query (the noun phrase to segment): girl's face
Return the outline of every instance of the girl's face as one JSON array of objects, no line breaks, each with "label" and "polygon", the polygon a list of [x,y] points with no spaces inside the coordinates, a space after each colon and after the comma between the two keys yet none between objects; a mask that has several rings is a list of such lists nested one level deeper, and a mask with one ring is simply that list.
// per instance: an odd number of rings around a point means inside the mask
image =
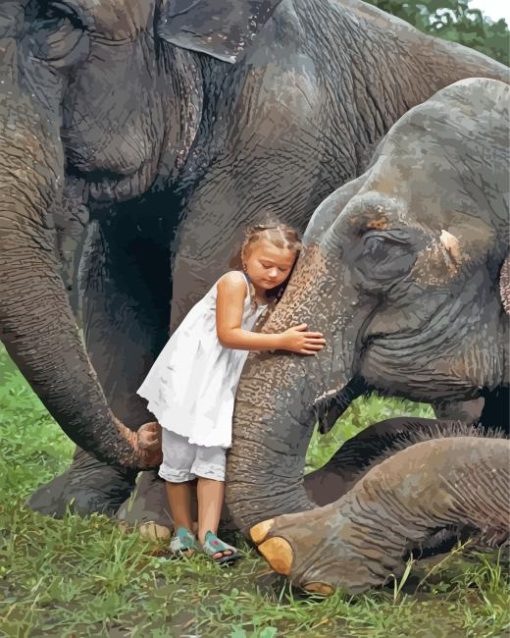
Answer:
[{"label": "girl's face", "polygon": [[248,275],[255,286],[264,290],[270,290],[283,283],[289,275],[297,256],[297,252],[289,249],[279,248],[267,239],[260,239],[248,248],[245,255],[244,262],[245,269]]}]

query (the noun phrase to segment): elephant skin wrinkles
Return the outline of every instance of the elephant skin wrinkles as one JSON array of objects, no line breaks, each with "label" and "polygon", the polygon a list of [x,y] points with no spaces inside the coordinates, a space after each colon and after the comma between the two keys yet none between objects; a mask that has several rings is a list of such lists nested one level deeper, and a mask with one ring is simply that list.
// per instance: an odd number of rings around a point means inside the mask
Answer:
[{"label": "elephant skin wrinkles", "polygon": [[[173,328],[227,266],[243,226],[269,211],[304,229],[316,205],[335,187],[363,171],[377,141],[399,116],[444,86],[465,76],[507,77],[507,68],[476,52],[425,36],[404,23],[360,3],[300,0],[268,1],[250,24],[236,24],[234,14],[223,46],[237,61],[229,65],[215,47],[207,48],[215,12],[224,10],[220,0],[203,0],[186,8],[190,29],[181,32],[170,18],[173,3],[77,1],[55,5],[21,0],[2,4],[1,77],[10,83],[1,86],[2,94],[14,96],[12,103],[0,107],[0,120],[9,121],[19,111],[17,126],[60,152],[50,158],[35,147],[30,150],[29,170],[64,176],[62,181],[47,190],[42,202],[36,195],[39,179],[28,177],[27,208],[34,220],[54,213],[56,228],[48,243],[67,246],[64,267],[48,259],[40,269],[48,274],[29,287],[30,272],[20,273],[15,291],[0,290],[2,310],[16,324],[17,338],[5,340],[9,353],[64,430],[97,459],[97,474],[112,475],[105,463],[134,467],[148,463],[125,442],[133,440],[128,431],[153,418],[134,393],[167,337],[169,320]],[[32,117],[23,115],[15,101],[28,101],[30,109],[52,125],[50,138],[41,133]],[[35,230],[27,228],[23,244],[27,261],[40,263]],[[2,265],[1,281],[8,281],[24,256],[13,250]],[[82,237],[74,236],[73,216],[88,206],[90,222]],[[73,277],[72,303],[79,316],[74,318],[63,278]],[[60,320],[45,322],[43,341],[37,329],[40,314]],[[17,149],[2,139],[3,152],[8,159]],[[77,496],[74,489],[61,495],[64,503]],[[14,221],[24,214],[16,207],[9,214]],[[94,510],[98,494],[90,487]],[[74,189],[76,202],[64,199]],[[15,235],[0,237],[1,246]],[[68,187],[78,179],[82,188]],[[78,462],[69,472],[79,474]],[[88,481],[83,481],[83,503]],[[101,497],[108,499],[106,485]]]}]

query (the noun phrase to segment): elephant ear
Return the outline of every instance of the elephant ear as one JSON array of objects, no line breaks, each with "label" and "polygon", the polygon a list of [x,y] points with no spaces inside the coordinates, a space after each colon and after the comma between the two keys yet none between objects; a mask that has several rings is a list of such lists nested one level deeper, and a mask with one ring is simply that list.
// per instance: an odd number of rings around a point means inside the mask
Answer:
[{"label": "elephant ear", "polygon": [[157,28],[158,34],[162,39],[181,47],[208,54],[224,61],[234,63],[242,52],[248,47],[255,36],[267,21],[281,0],[167,0],[162,9],[159,23]]},{"label": "elephant ear", "polygon": [[501,268],[500,274],[499,285],[501,300],[506,313],[510,316],[510,254],[505,260]]}]

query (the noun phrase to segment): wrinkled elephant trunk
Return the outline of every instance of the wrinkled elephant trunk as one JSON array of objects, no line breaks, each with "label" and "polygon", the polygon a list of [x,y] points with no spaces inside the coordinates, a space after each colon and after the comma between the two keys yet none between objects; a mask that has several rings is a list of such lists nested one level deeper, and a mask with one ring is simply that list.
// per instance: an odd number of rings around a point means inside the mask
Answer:
[{"label": "wrinkled elephant trunk", "polygon": [[[303,486],[303,475],[306,452],[313,428],[310,410],[306,410],[306,394],[311,390],[305,386],[302,362],[295,356],[293,365],[285,366],[291,360],[288,354],[250,356],[239,385],[233,425],[233,444],[229,456],[227,469],[226,502],[236,524],[245,532],[254,524],[278,513],[304,511],[314,506],[307,496]],[[285,385],[292,389],[293,402],[287,406],[282,399],[275,396],[276,387],[271,381],[275,371],[290,367],[294,373],[291,378],[286,372]],[[252,378],[249,371],[257,364],[257,378]],[[258,382],[259,379],[268,379],[268,385]]]},{"label": "wrinkled elephant trunk", "polygon": [[[280,303],[262,328],[262,332],[279,333],[298,323],[306,323],[310,330],[322,332],[327,345],[318,354],[311,356],[285,352],[251,354],[248,358],[238,387],[233,422],[233,444],[228,458],[226,496],[227,505],[236,524],[246,533],[253,525],[280,514],[305,511],[314,508],[317,490],[327,492],[327,500],[336,500],[344,482],[341,473],[329,472],[311,481],[304,478],[306,455],[315,424],[319,417],[325,425],[333,414],[335,420],[359,391],[358,385],[352,382],[354,375],[352,368],[357,341],[355,332],[363,319],[355,292],[346,290],[338,307],[331,307],[330,311],[336,318],[333,327],[328,314],[322,311],[315,291],[320,288],[323,298],[332,297],[332,291],[339,289],[336,279],[326,276],[325,258],[317,245],[306,245],[307,261],[299,260]],[[293,314],[293,307],[299,307],[299,321]]]},{"label": "wrinkled elephant trunk", "polygon": [[55,248],[55,234],[51,210],[60,199],[63,183],[63,155],[57,118],[48,117],[12,82],[4,81],[0,98],[0,265],[0,335],[10,355],[51,414],[75,442],[105,461],[131,466],[136,465],[136,459],[125,428],[119,422],[116,426],[83,345],[61,276]]},{"label": "wrinkled elephant trunk", "polygon": [[[301,512],[315,507],[315,488],[324,489],[320,480],[309,485],[304,476],[306,455],[316,420],[316,398],[321,394],[318,358],[283,353],[279,354],[261,354],[249,357],[239,385],[233,423],[233,444],[229,454],[227,472],[226,499],[228,508],[237,526],[246,533],[257,523],[282,513]],[[335,492],[336,482],[343,480],[339,477],[332,477],[326,490],[330,496]],[[338,498],[338,493],[328,499]]]}]

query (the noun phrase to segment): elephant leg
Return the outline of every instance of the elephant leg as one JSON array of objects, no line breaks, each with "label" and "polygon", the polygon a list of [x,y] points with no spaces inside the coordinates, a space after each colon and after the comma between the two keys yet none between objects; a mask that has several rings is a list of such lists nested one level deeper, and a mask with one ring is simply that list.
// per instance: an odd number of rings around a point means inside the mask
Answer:
[{"label": "elephant leg", "polygon": [[500,429],[508,435],[510,434],[510,390],[508,386],[500,386],[492,391],[484,394],[484,396],[474,400],[462,402],[443,402],[435,405],[434,409],[438,418],[445,419],[454,419],[463,421],[472,424],[478,424],[488,428]]},{"label": "elephant leg", "polygon": [[363,591],[368,587],[384,584],[392,575],[398,577],[405,567],[404,558],[412,547],[427,546],[432,535],[445,528],[471,533],[487,546],[494,547],[506,541],[510,532],[508,491],[509,479],[508,456],[510,449],[508,440],[481,436],[461,435],[422,441],[396,453],[371,469],[351,490],[337,501],[323,507],[298,513],[281,515],[253,526],[250,531],[251,537],[274,570],[290,577],[293,582],[312,592],[331,593],[336,586],[352,592]]},{"label": "elephant leg", "polygon": [[344,443],[324,466],[306,475],[304,479],[304,487],[310,499],[320,507],[336,500],[346,493],[373,467],[405,447],[410,446],[421,440],[438,437],[447,436],[460,430],[470,434],[474,430],[468,426],[462,426],[453,421],[408,417],[395,417],[378,422],[369,426]]},{"label": "elephant leg", "polygon": [[434,410],[436,415],[439,419],[456,420],[462,421],[468,424],[474,424],[479,421],[484,405],[484,401],[483,397],[479,397],[479,398],[467,401],[445,401],[434,404]]},{"label": "elephant leg", "polygon": [[[463,434],[474,435],[477,431],[475,427],[453,421],[406,417],[396,417],[372,424],[344,443],[332,458],[323,467],[308,474],[304,479],[305,489],[310,499],[319,506],[327,505],[340,498],[356,485],[374,466],[379,464],[392,455],[423,440]],[[459,540],[459,531],[454,529],[441,529],[420,543],[419,547],[410,547],[420,558],[443,553],[450,550]]]},{"label": "elephant leg", "polygon": [[[136,395],[136,391],[168,337],[168,328],[170,305],[170,263],[168,234],[157,219],[148,215],[136,223],[133,212],[124,204],[122,213],[105,223],[94,222],[89,228],[80,267],[79,279],[85,342],[89,355],[110,407],[114,414],[132,429],[136,429],[143,423],[155,419],[147,410],[145,401]],[[62,516],[68,505],[80,514],[99,512],[112,515],[129,496],[135,483],[136,472],[105,464],[77,448],[71,467],[67,471],[36,491],[27,504],[41,513]]]},{"label": "elephant leg", "polygon": [[153,540],[169,539],[173,523],[169,509],[165,487],[165,481],[157,476],[155,471],[140,472],[136,480],[136,485],[132,493],[121,505],[116,514],[116,518],[120,524],[128,528],[138,527],[142,535]]},{"label": "elephant leg", "polygon": [[485,396],[485,402],[480,419],[481,425],[485,427],[491,427],[503,430],[507,436],[510,435],[510,388],[507,386],[500,386]]},{"label": "elephant leg", "polygon": [[66,510],[82,515],[87,515],[96,512],[112,516],[129,494],[134,484],[136,473],[102,463],[81,449],[76,448],[72,463],[67,470],[33,492],[27,502],[28,507],[42,514],[59,518],[64,516]]}]

